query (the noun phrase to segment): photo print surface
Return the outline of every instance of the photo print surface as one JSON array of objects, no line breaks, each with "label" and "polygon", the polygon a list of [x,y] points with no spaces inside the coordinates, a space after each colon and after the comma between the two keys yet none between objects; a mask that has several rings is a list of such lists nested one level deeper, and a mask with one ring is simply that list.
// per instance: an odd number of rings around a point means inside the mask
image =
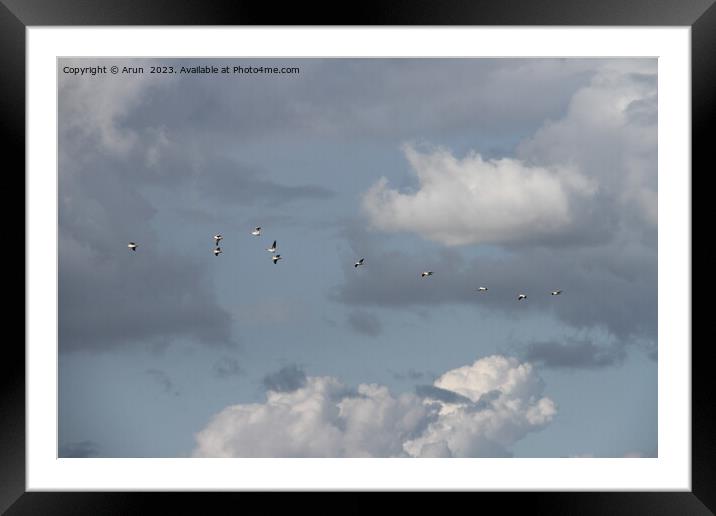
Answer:
[{"label": "photo print surface", "polygon": [[178,59],[64,58],[58,60],[59,329],[58,457],[657,457],[657,59],[620,58],[403,58],[196,58]]}]

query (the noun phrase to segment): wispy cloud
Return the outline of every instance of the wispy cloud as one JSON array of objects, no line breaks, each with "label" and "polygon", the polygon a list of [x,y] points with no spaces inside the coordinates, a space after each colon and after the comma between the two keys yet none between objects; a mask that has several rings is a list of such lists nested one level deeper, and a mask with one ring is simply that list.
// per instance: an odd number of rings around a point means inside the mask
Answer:
[{"label": "wispy cloud", "polygon": [[349,326],[352,330],[359,334],[371,337],[376,337],[380,335],[382,331],[382,325],[379,318],[374,313],[358,310],[348,313],[347,320]]},{"label": "wispy cloud", "polygon": [[224,378],[243,375],[245,372],[240,366],[238,360],[232,357],[223,357],[214,363],[214,364],[212,369],[215,375],[220,378]]},{"label": "wispy cloud", "polygon": [[279,371],[268,374],[263,378],[262,382],[267,390],[277,392],[292,392],[304,386],[307,380],[305,372],[296,363],[282,367]]},{"label": "wispy cloud", "polygon": [[99,445],[95,441],[89,440],[83,440],[85,441],[63,443],[59,448],[59,457],[72,458],[78,458],[97,457],[99,454]]},{"label": "wispy cloud", "polygon": [[153,369],[148,369],[144,372],[160,386],[165,393],[170,394],[174,396],[179,396],[179,392],[176,387],[173,381],[165,371],[157,369],[151,368]]},{"label": "wispy cloud", "polygon": [[533,342],[527,345],[525,356],[526,360],[550,368],[595,368],[611,366],[622,362],[626,357],[626,351],[623,346],[609,344],[600,346],[591,341],[578,341],[571,339],[565,342],[546,341],[542,342]]}]

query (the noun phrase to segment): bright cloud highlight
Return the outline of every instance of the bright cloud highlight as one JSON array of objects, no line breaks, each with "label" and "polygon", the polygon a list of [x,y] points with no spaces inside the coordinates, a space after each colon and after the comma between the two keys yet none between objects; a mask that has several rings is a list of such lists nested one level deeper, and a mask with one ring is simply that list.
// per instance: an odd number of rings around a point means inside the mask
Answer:
[{"label": "bright cloud highlight", "polygon": [[196,435],[197,445],[193,455],[200,457],[449,457],[511,456],[510,447],[529,433],[540,429],[550,423],[557,411],[555,403],[542,395],[544,384],[531,365],[508,357],[493,355],[466,366],[446,372],[430,388],[418,390],[422,395],[412,393],[392,394],[387,387],[374,384],[360,384],[356,390],[349,389],[334,377],[308,377],[301,387],[289,392],[268,390],[265,403],[232,405],[222,410]]},{"label": "bright cloud highlight", "polygon": [[446,245],[458,245],[482,243],[505,243],[557,232],[568,227],[571,221],[571,205],[573,196],[590,196],[594,191],[594,185],[584,177],[568,167],[551,168],[530,166],[517,159],[485,160],[480,154],[473,152],[458,160],[447,148],[437,148],[422,152],[412,145],[404,145],[403,151],[420,184],[416,192],[400,192],[389,187],[387,179],[382,178],[364,194],[362,205],[373,226],[385,231],[410,231]]}]

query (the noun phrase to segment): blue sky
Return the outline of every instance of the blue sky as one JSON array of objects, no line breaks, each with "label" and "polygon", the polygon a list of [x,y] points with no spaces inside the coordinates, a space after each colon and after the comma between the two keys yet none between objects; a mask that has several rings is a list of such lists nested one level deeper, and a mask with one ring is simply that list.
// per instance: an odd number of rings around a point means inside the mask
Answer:
[{"label": "blue sky", "polygon": [[[176,456],[656,456],[657,450],[656,60],[646,59],[260,59],[254,63],[301,67],[298,75],[211,76],[199,75],[70,76],[60,73],[59,108],[60,285],[59,456],[153,457]],[[60,64],[192,65],[203,60],[65,60]],[[265,248],[275,239],[283,260],[274,266]],[[221,232],[223,254],[214,258],[212,235]],[[257,224],[264,229],[260,238],[249,235]],[[135,254],[126,248],[129,240],[140,244]]]}]

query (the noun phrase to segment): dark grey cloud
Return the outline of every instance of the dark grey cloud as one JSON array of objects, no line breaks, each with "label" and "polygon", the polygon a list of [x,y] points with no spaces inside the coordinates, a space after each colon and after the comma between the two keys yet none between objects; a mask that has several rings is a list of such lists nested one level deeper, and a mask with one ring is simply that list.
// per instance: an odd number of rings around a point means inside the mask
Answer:
[{"label": "dark grey cloud", "polygon": [[225,201],[238,202],[245,204],[267,203],[274,205],[303,199],[308,200],[323,200],[332,198],[335,194],[330,190],[321,186],[311,185],[288,186],[266,179],[268,172],[254,167],[225,158],[212,158],[203,166],[201,171],[194,176],[195,188],[210,198]]},{"label": "dark grey cloud", "polygon": [[152,239],[131,238],[140,245],[135,253],[125,247],[130,238],[117,239],[114,250],[104,255],[94,251],[81,241],[60,237],[59,288],[59,348],[62,352],[82,350],[99,350],[119,347],[169,344],[174,339],[191,338],[203,344],[226,346],[232,345],[229,314],[217,304],[208,286],[207,272],[197,260],[151,250]]},{"label": "dark grey cloud", "polygon": [[224,378],[234,376],[239,376],[245,374],[245,371],[240,366],[238,360],[232,357],[222,357],[221,359],[214,363],[212,370],[217,377]]},{"label": "dark grey cloud", "polygon": [[[154,348],[187,339],[199,344],[235,346],[230,314],[220,305],[211,287],[208,254],[190,253],[182,243],[161,238],[153,224],[161,210],[193,209],[207,215],[198,221],[216,220],[222,206],[265,205],[264,211],[279,221],[283,204],[302,199],[315,201],[332,197],[331,191],[316,185],[285,185],[270,179],[268,172],[228,158],[208,147],[197,146],[188,133],[162,123],[162,119],[143,119],[142,112],[157,101],[157,93],[170,88],[170,80],[160,83],[148,80],[75,80],[65,77],[59,89],[59,348],[61,352],[136,347]],[[167,201],[160,204],[150,199],[158,190]],[[125,247],[130,240],[140,244],[135,254]],[[194,197],[188,204],[182,196],[188,189]]]},{"label": "dark grey cloud", "polygon": [[279,371],[268,374],[263,378],[262,382],[267,390],[279,392],[289,392],[294,391],[304,386],[306,382],[306,372],[296,364],[292,364],[282,367]]},{"label": "dark grey cloud", "polygon": [[170,394],[178,397],[179,393],[173,381],[165,371],[157,369],[152,368],[145,371],[146,374],[162,388],[163,392]]},{"label": "dark grey cloud", "polygon": [[[140,166],[134,153],[119,156],[105,145],[74,129],[74,112],[66,106],[60,110],[59,201],[59,348],[61,352],[83,350],[104,350],[109,348],[166,345],[177,339],[189,338],[201,343],[228,345],[233,343],[228,312],[219,306],[210,285],[206,260],[191,256],[163,243],[151,224],[158,209],[150,203],[141,188],[152,180],[152,168]],[[136,252],[129,251],[126,244],[135,241],[139,246]],[[60,94],[61,107],[70,100]]]},{"label": "dark grey cloud", "polygon": [[[175,133],[186,127],[194,133],[193,140],[200,145],[251,142],[265,138],[280,139],[287,136],[305,138],[346,139],[365,138],[372,139],[425,137],[424,127],[436,134],[469,132],[493,138],[509,137],[548,118],[555,119],[564,112],[571,91],[588,81],[600,60],[529,59],[260,59],[220,60],[241,65],[300,66],[300,74],[276,76],[265,75],[220,77],[195,77],[190,80],[166,81],[160,93],[151,97],[151,102],[138,104],[136,119],[140,124],[167,126]],[[525,77],[529,78],[530,91],[540,91],[540,102],[525,93]],[[187,60],[172,60],[174,65],[189,64]]]},{"label": "dark grey cloud", "polygon": [[382,325],[379,318],[375,314],[359,310],[348,313],[347,320],[350,327],[359,334],[372,337],[376,337],[380,335],[382,331]]},{"label": "dark grey cloud", "polygon": [[626,357],[626,352],[623,346],[599,346],[590,341],[579,341],[571,339],[566,342],[533,342],[528,345],[525,352],[525,359],[549,368],[596,368],[610,366],[621,363]]},{"label": "dark grey cloud", "polygon": [[482,410],[490,407],[494,401],[498,399],[502,393],[499,389],[495,389],[487,392],[481,395],[479,399],[474,403],[473,408],[475,410]]},{"label": "dark grey cloud", "polygon": [[416,395],[422,398],[430,399],[440,401],[444,403],[461,404],[470,412],[476,412],[490,408],[492,404],[501,394],[500,390],[492,390],[482,395],[477,401],[473,401],[469,398],[453,391],[445,389],[429,384],[415,386],[415,391]]},{"label": "dark grey cloud", "polygon": [[99,456],[99,445],[95,442],[91,440],[83,440],[85,441],[73,442],[68,442],[59,446],[58,455],[61,458],[82,458],[95,457]]},{"label": "dark grey cloud", "polygon": [[[522,314],[554,315],[568,325],[578,328],[604,328],[622,340],[645,338],[655,340],[657,331],[657,256],[654,250],[638,241],[618,240],[605,245],[566,250],[543,247],[489,251],[479,258],[469,258],[462,249],[426,245],[423,249],[394,250],[382,235],[374,235],[359,227],[351,225],[346,228],[344,235],[352,249],[371,258],[371,268],[358,279],[349,266],[344,266],[344,281],[330,292],[333,298],[350,306],[411,308],[450,304],[473,305],[517,318]],[[435,274],[425,280],[419,277],[422,270],[432,270]],[[476,293],[476,287],[485,285],[490,289],[486,294]],[[517,303],[517,293],[528,294],[528,300]],[[562,296],[550,296],[553,289],[563,289]]]}]

